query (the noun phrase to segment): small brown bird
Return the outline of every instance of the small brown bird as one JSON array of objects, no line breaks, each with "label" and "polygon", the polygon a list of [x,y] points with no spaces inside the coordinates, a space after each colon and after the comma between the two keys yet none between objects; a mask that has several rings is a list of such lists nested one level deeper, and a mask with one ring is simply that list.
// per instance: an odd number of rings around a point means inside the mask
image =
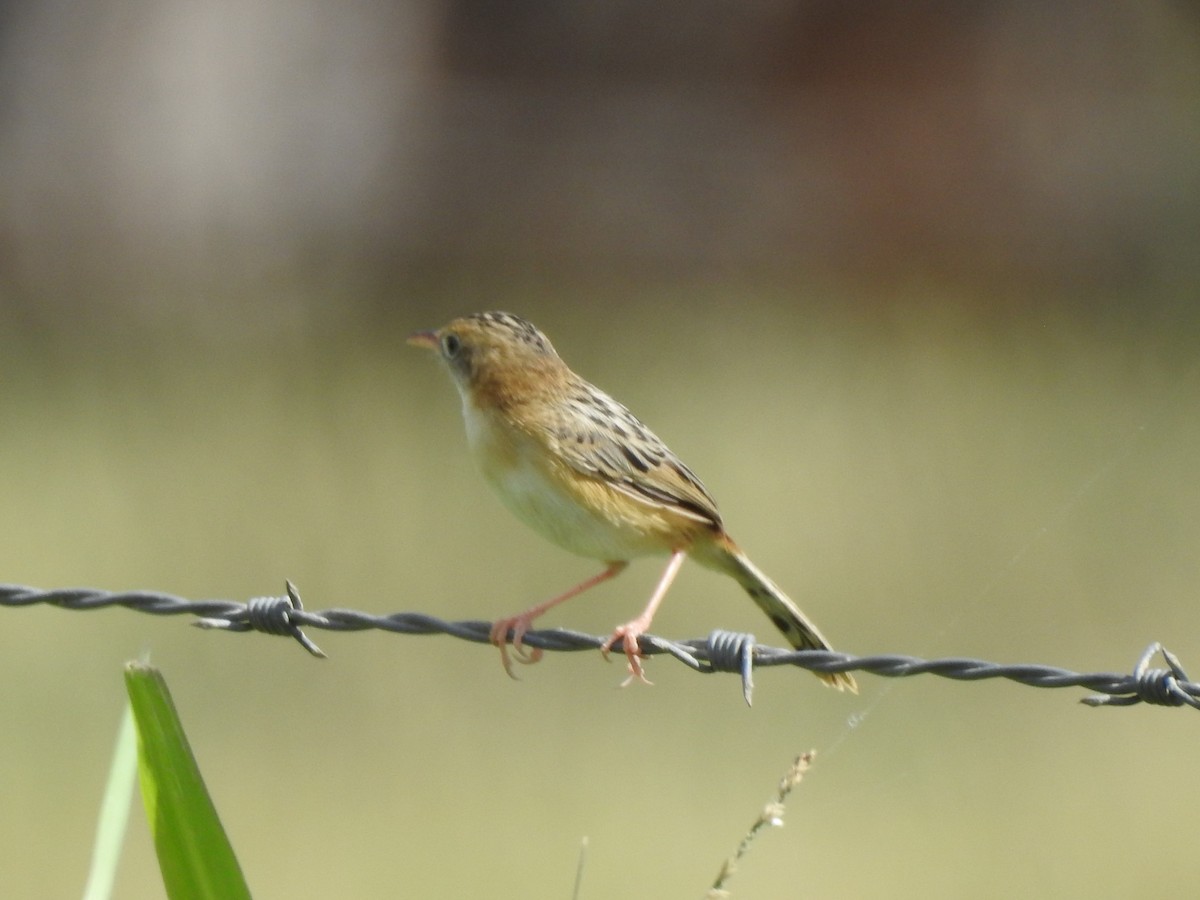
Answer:
[{"label": "small brown bird", "polygon": [[[541,650],[526,652],[522,641],[533,620],[553,607],[621,573],[633,557],[668,555],[668,564],[642,614],[616,628],[602,649],[606,655],[619,641],[633,676],[645,681],[637,638],[645,632],[686,556],[737,581],[796,649],[831,649],[828,642],[797,606],[744,554],[725,531],[715,500],[691,470],[626,408],[567,368],[546,337],[528,321],[506,312],[483,312],[456,319],[438,330],[414,333],[407,342],[437,352],[448,368],[461,396],[469,446],[483,473],[512,512],[541,535],[575,553],[606,562],[606,569],[563,593],[493,625],[489,638],[500,649],[505,670],[513,675],[507,642],[520,662],[537,662]],[[852,675],[818,673],[818,678],[839,689],[858,690]]]}]

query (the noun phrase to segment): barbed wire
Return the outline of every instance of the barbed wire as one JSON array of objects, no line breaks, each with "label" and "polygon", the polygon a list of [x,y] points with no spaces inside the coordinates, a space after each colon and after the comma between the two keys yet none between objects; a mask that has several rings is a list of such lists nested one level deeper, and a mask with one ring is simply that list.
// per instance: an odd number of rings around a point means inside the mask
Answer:
[{"label": "barbed wire", "polygon": [[[785,649],[758,644],[752,634],[716,630],[707,637],[675,641],[647,634],[638,639],[644,656],[669,655],[700,673],[731,672],[740,675],[746,704],[752,700],[754,668],[790,665],[818,673],[867,672],[886,677],[907,677],[926,673],[962,682],[1001,678],[1028,686],[1047,688],[1083,687],[1096,693],[1080,699],[1088,706],[1129,706],[1139,704],[1200,707],[1200,684],[1190,680],[1176,656],[1156,641],[1143,652],[1131,673],[1080,673],[1057,667],[1034,664],[1000,664],[972,658],[946,658],[930,660],[895,654],[860,656],[831,651]],[[90,588],[42,589],[0,583],[0,606],[23,607],[44,604],[70,610],[90,610],[119,607],[156,615],[193,615],[197,627],[236,632],[257,632],[292,637],[314,656],[324,658],[325,654],[301,629],[307,627],[342,632],[372,630],[415,635],[442,634],[477,643],[490,644],[491,622],[481,620],[449,621],[427,614],[404,612],[381,616],[350,609],[333,608],[317,612],[305,610],[295,586],[288,581],[285,595],[258,597],[245,602],[226,600],[192,600],[154,591],[111,592]],[[560,628],[528,631],[522,639],[527,646],[540,650],[564,652],[599,649],[608,638]],[[1150,668],[1155,655],[1161,655],[1167,668]]]}]

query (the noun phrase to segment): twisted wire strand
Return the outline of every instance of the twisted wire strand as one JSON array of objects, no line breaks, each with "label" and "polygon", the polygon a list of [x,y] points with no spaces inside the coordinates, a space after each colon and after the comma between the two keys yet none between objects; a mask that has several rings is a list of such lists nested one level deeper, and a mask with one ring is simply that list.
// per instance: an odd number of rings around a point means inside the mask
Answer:
[{"label": "twisted wire strand", "polygon": [[[675,641],[644,634],[639,641],[644,656],[667,654],[700,673],[731,672],[740,675],[747,705],[753,696],[753,668],[790,665],[821,673],[867,672],[886,677],[907,677],[926,673],[963,682],[1001,678],[1028,686],[1048,688],[1082,687],[1095,692],[1080,701],[1090,706],[1129,706],[1139,704],[1200,707],[1200,684],[1190,680],[1177,657],[1156,641],[1143,652],[1131,673],[1080,673],[1057,667],[1034,664],[1000,664],[972,658],[925,659],[897,654],[858,656],[831,651],[781,649],[755,643],[754,635],[718,630],[704,638]],[[333,608],[317,612],[305,611],[296,587],[287,581],[285,595],[253,598],[246,603],[229,600],[192,600],[154,591],[111,592],[89,588],[42,589],[0,583],[0,606],[23,607],[44,604],[71,610],[91,610],[116,607],[157,615],[192,615],[198,627],[237,632],[258,632],[291,637],[317,658],[326,656],[301,629],[306,627],[335,631],[377,630],[412,635],[442,634],[477,643],[490,644],[491,622],[480,620],[448,621],[428,614],[405,612],[379,616],[351,609]],[[557,628],[526,632],[523,639],[527,647],[562,652],[600,649],[608,637]],[[1166,668],[1150,668],[1156,655],[1162,655]]]}]

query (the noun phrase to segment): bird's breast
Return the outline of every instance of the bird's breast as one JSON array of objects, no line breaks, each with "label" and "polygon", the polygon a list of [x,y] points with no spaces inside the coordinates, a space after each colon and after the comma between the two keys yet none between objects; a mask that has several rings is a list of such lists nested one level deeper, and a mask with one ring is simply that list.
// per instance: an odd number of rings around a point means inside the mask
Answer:
[{"label": "bird's breast", "polygon": [[497,420],[491,413],[463,404],[469,445],[482,473],[512,513],[539,534],[562,547],[584,557],[614,561],[670,552],[673,543],[667,535],[670,525],[659,511],[634,501],[600,481],[590,478],[555,459],[552,450],[519,429]]}]

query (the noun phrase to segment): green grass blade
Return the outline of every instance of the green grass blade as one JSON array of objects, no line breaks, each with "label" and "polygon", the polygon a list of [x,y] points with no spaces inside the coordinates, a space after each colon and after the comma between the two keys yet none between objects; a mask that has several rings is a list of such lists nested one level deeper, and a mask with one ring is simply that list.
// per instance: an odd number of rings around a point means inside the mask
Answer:
[{"label": "green grass blade", "polygon": [[126,684],[138,731],[141,791],[168,897],[174,900],[235,900],[251,896],[236,858],[204,784],[163,677],[158,670],[143,663],[126,664]]},{"label": "green grass blade", "polygon": [[126,703],[122,717],[96,831],[90,869],[83,896],[84,900],[108,900],[113,894],[116,873],[126,832],[137,765],[137,752],[136,735],[131,707]]}]

